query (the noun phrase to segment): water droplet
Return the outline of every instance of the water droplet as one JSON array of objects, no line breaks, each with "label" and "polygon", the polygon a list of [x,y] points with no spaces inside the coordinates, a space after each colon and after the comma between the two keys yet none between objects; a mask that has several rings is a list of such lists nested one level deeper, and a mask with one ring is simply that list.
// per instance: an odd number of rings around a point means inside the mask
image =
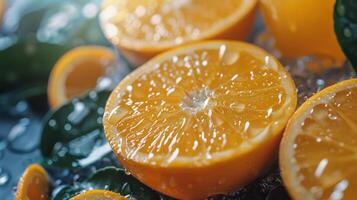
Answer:
[{"label": "water droplet", "polygon": [[348,38],[352,37],[352,31],[349,27],[345,27],[343,30],[343,33],[346,38]]},{"label": "water droplet", "polygon": [[343,199],[344,193],[344,192],[347,188],[349,184],[348,180],[347,180],[343,179],[345,180],[340,181],[335,187],[333,192],[330,197],[331,200],[338,200]]},{"label": "water droplet", "polygon": [[221,45],[219,49],[219,58],[222,59],[226,51],[226,45]]},{"label": "water droplet", "polygon": [[135,10],[135,14],[139,17],[141,17],[145,15],[146,13],[146,8],[143,6],[138,6]]},{"label": "water droplet", "polygon": [[0,187],[5,185],[9,182],[10,178],[10,175],[2,168],[0,168]]},{"label": "water droplet", "polygon": [[57,123],[56,120],[52,119],[51,120],[50,119],[48,123],[49,125],[49,126],[53,128],[56,127]]},{"label": "water droplet", "polygon": [[72,125],[68,123],[67,122],[64,126],[64,130],[66,131],[70,131],[72,129]]},{"label": "water droplet", "polygon": [[131,175],[131,172],[127,169],[125,167],[124,171],[126,175]]},{"label": "water droplet", "polygon": [[162,18],[160,14],[156,14],[151,17],[150,22],[154,25],[155,25],[159,24],[162,20]]},{"label": "water droplet", "polygon": [[248,121],[246,122],[245,123],[245,124],[243,132],[245,132],[249,129],[250,125],[250,122]]},{"label": "water droplet", "polygon": [[328,117],[330,120],[337,120],[337,116],[334,115],[330,113],[329,112]]},{"label": "water droplet", "polygon": [[325,157],[325,159],[322,159],[319,163],[316,169],[314,174],[315,174],[316,177],[320,177],[322,174],[328,163],[328,161]]}]

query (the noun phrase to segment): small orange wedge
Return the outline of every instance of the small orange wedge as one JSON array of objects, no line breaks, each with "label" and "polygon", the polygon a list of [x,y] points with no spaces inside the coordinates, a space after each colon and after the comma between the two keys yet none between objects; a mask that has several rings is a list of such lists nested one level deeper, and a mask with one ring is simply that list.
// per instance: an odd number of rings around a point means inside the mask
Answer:
[{"label": "small orange wedge", "polygon": [[246,39],[252,29],[254,23],[257,0],[179,0],[173,1],[169,0],[107,0],[103,2],[102,12],[100,16],[102,28],[107,38],[118,47],[130,62],[138,67],[152,57],[167,50],[185,44],[210,39]]},{"label": "small orange wedge", "polygon": [[27,168],[20,179],[17,186],[17,189],[14,200],[49,200],[49,179],[46,172],[40,165],[36,164],[31,164],[31,165],[27,167]]},{"label": "small orange wedge", "polygon": [[49,80],[48,87],[48,97],[51,108],[56,108],[74,97],[77,97],[96,87],[97,79],[105,74],[107,67],[115,64],[115,54],[109,49],[104,47],[94,46],[82,46],[69,51],[59,59],[52,70]]},{"label": "small orange wedge", "polygon": [[357,79],[353,79],[338,83],[319,92],[305,102],[292,117],[285,131],[280,150],[280,163],[283,180],[293,198],[297,200],[337,199],[342,200],[349,200],[356,199],[357,193],[357,85]]},{"label": "small orange wedge", "polygon": [[105,190],[88,190],[90,191],[86,191],[80,194],[75,196],[76,197],[71,198],[71,200],[126,200],[128,199],[118,194],[111,191]]},{"label": "small orange wedge", "polygon": [[157,56],[129,75],[115,88],[107,102],[104,118],[104,127],[107,138],[114,152],[127,170],[144,183],[156,190],[179,199],[202,199],[210,195],[229,192],[243,186],[258,177],[275,158],[282,131],[295,109],[297,99],[295,85],[289,75],[277,60],[258,47],[246,43],[230,41],[210,41],[182,47]]}]

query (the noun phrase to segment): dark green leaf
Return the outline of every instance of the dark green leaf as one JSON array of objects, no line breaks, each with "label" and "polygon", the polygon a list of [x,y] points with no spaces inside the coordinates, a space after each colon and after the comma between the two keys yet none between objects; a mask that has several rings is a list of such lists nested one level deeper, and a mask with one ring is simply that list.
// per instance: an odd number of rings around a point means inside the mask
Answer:
[{"label": "dark green leaf", "polygon": [[[0,39],[6,41],[10,40],[14,43],[10,46],[3,46],[7,42],[3,42],[0,46],[0,91],[10,91],[15,87],[22,87],[30,83],[46,85],[49,74],[56,61],[65,52],[72,48],[86,44],[95,45],[109,45],[101,30],[96,11],[91,17],[86,17],[82,12],[85,6],[90,3],[99,6],[100,0],[79,0],[75,1],[67,0],[54,0],[50,2],[42,0],[31,0],[29,1],[20,3],[16,1],[12,6],[16,7],[12,16],[18,16],[11,19],[13,24],[17,24],[16,29],[12,26],[10,27],[4,26],[0,35],[5,37]],[[58,26],[53,26],[53,21],[60,17],[63,17],[64,24],[59,23]],[[24,5],[31,5],[24,8]]]},{"label": "dark green leaf", "polygon": [[140,182],[132,176],[126,174],[124,170],[119,168],[112,167],[109,167],[99,170],[85,181],[81,184],[86,188],[104,189],[119,193],[124,196],[129,196],[132,198],[142,200],[146,200],[159,199],[158,194],[151,189]]},{"label": "dark green leaf", "polygon": [[357,70],[357,0],[337,0],[335,5],[334,16],[334,25],[336,34],[339,42],[344,52],[354,67],[355,71]]},{"label": "dark green leaf", "polygon": [[91,164],[110,152],[111,150],[105,139],[102,123],[102,117],[106,101],[110,93],[109,91],[100,91],[102,92],[91,91],[86,95],[78,99],[74,99],[53,112],[51,110],[46,116],[43,125],[41,144],[41,151],[44,158],[44,164],[50,166],[63,168],[74,167],[83,167]]},{"label": "dark green leaf", "polygon": [[105,167],[107,168],[100,169],[87,179],[81,183],[76,184],[72,187],[67,186],[63,188],[55,194],[54,200],[67,200],[74,196],[82,191],[92,189],[100,189],[109,190],[118,193],[131,199],[144,200],[153,200],[160,199],[159,194],[143,184],[133,177],[129,175],[125,174],[124,169],[112,167]]},{"label": "dark green leaf", "polygon": [[0,91],[5,89],[9,90],[15,86],[22,85],[22,86],[27,85],[30,83],[34,83],[46,86],[49,73],[50,73],[51,69],[58,58],[61,55],[65,52],[70,49],[68,46],[62,46],[53,44],[45,43],[38,42],[35,38],[27,38],[20,41],[16,44],[0,52]]},{"label": "dark green leaf", "polygon": [[[31,97],[38,97],[43,95],[46,94],[47,87],[41,84],[30,84],[30,85],[17,89],[13,91],[7,92],[0,94],[0,113],[5,112],[9,109],[16,105],[16,103],[22,100],[27,99]],[[43,107],[43,102],[42,105]]]}]

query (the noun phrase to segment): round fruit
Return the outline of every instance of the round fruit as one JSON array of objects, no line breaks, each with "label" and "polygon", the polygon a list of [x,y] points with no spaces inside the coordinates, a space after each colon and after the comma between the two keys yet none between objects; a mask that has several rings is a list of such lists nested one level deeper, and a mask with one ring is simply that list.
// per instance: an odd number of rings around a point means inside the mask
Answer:
[{"label": "round fruit", "polygon": [[95,88],[97,83],[97,79],[105,74],[108,67],[115,64],[115,55],[110,49],[97,46],[82,46],[69,51],[59,59],[52,70],[49,80],[48,87],[48,97],[51,108],[55,108],[63,104],[74,97],[78,97],[88,91]]},{"label": "round fruit", "polygon": [[102,28],[108,39],[118,47],[130,62],[137,66],[142,64],[152,57],[171,48],[184,44],[195,42],[200,40],[216,38],[217,39],[246,39],[252,29],[254,23],[257,0],[182,0],[178,1],[156,0],[104,0],[102,11],[100,16]]},{"label": "round fruit", "polygon": [[280,163],[283,180],[293,198],[299,200],[332,199],[355,199],[357,192],[357,136],[357,79],[354,79],[338,83],[319,92],[305,102],[297,111],[290,120],[284,134],[280,150]]},{"label": "round fruit", "polygon": [[128,199],[118,194],[111,191],[105,190],[89,190],[75,196],[76,197],[71,198],[71,200],[126,200]]},{"label": "round fruit", "polygon": [[20,179],[17,186],[17,189],[14,200],[49,200],[49,179],[46,172],[40,165],[36,164],[31,164],[31,165],[27,167],[27,168]]},{"label": "round fruit", "polygon": [[264,18],[267,27],[274,37],[277,48],[281,51],[284,56],[294,58],[309,55],[313,55],[325,58],[331,58],[338,62],[344,61],[345,57],[338,43],[333,26],[333,11],[335,0],[260,0]]},{"label": "round fruit", "polygon": [[295,109],[297,99],[295,85],[289,75],[277,60],[258,47],[246,43],[229,41],[210,41],[182,47],[157,56],[129,75],[115,88],[107,102],[104,118],[104,125],[106,136],[114,152],[127,170],[144,183],[156,190],[179,199],[202,199],[210,195],[232,191],[243,186],[258,177],[274,159],[283,129]]}]

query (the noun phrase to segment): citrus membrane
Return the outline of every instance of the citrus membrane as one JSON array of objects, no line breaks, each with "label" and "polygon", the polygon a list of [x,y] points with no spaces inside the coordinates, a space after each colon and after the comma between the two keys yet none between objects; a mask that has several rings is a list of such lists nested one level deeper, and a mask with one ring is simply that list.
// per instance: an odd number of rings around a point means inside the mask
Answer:
[{"label": "citrus membrane", "polygon": [[[293,81],[277,60],[262,50],[252,45],[240,42],[222,41],[211,41],[184,47],[165,53],[153,59],[126,77],[113,92],[108,100],[104,117],[104,127],[108,141],[122,163],[133,175],[155,189],[178,198],[203,198],[212,193],[224,192],[251,181],[273,160],[282,130],[296,106],[296,90]],[[204,190],[193,191],[205,186]],[[168,183],[173,191],[168,191]],[[241,169],[241,172],[232,172]]]}]

